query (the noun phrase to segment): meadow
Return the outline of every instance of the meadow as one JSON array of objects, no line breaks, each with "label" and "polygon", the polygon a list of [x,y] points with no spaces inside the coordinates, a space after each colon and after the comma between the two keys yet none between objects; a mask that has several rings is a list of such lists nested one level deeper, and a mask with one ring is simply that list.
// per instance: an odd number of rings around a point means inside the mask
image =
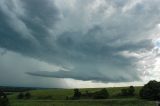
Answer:
[{"label": "meadow", "polygon": [[[98,100],[90,99],[85,99],[81,98],[78,100],[66,100],[66,97],[69,96],[73,96],[73,89],[49,89],[31,90],[30,92],[32,96],[31,97],[29,100],[22,99],[22,100],[17,99],[17,94],[19,93],[13,93],[12,95],[8,96],[10,101],[11,106],[155,106],[155,102],[153,101],[148,101],[140,99],[138,95],[139,95],[139,89],[140,91],[141,87],[135,87],[135,96],[131,97],[126,97],[116,96],[122,91],[120,90],[126,87],[115,87],[113,88],[107,88],[108,91],[110,95],[108,99],[102,99]],[[101,89],[102,88],[88,88],[86,89],[81,89],[79,90],[83,93],[87,91],[90,92],[94,92]]]},{"label": "meadow", "polygon": [[11,106],[155,106],[155,103],[151,101],[147,101],[134,99],[125,99],[119,100],[121,99],[114,100],[110,100],[111,99],[107,100],[73,100],[75,101],[71,100],[51,100],[53,101],[49,100],[31,100],[11,101]]},{"label": "meadow", "polygon": [[[65,100],[66,98],[66,96],[73,96],[73,89],[41,89],[39,90],[31,90],[30,92],[32,95],[31,99],[35,100],[39,99],[38,100],[50,99],[48,100]],[[120,90],[127,87],[111,87],[106,89],[108,90],[108,91],[110,95],[110,97],[108,98],[113,99],[123,98],[123,97],[118,97],[117,94],[118,94],[122,91]],[[79,90],[83,93],[87,92],[86,91],[90,92],[94,92],[99,90],[103,88],[84,88],[83,90],[83,88]],[[138,96],[139,94],[139,90],[142,88],[140,87],[135,87],[135,96],[130,98],[136,98],[140,97]],[[10,99],[16,99],[17,93],[14,94],[9,96]],[[127,97],[124,97],[124,99],[125,98]]]}]

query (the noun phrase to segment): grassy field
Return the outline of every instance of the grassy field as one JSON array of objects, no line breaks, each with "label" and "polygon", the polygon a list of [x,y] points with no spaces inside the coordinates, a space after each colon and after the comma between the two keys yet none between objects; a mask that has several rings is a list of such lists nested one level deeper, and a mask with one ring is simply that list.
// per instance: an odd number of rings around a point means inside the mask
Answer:
[{"label": "grassy field", "polygon": [[[36,99],[41,100],[47,99],[56,100],[65,100],[66,98],[66,96],[72,96],[73,94],[73,89],[44,89],[40,90],[34,90],[29,92],[32,94],[32,98],[30,99],[38,100]],[[107,88],[108,91],[110,95],[110,99],[122,98],[123,97],[119,97],[116,95],[122,91],[120,90],[126,87],[114,87],[112,88]],[[90,92],[94,92],[103,88],[86,88],[88,89],[84,88],[86,89],[80,89],[80,90],[83,94],[86,90]],[[135,97],[133,98],[138,98],[139,93],[139,89],[140,91],[141,87],[135,87]],[[12,94],[14,95],[9,96],[10,99],[16,99],[17,94]]]},{"label": "grassy field", "polygon": [[[142,87],[135,87],[135,96],[133,97],[118,97],[117,94],[119,94],[124,87],[118,87],[114,88],[107,88],[108,91],[110,95],[109,99],[101,100],[95,100],[91,99],[85,100],[87,99],[73,100],[65,100],[66,98],[66,96],[72,96],[73,94],[73,89],[48,89],[34,90],[30,91],[30,92],[32,96],[29,100],[18,100],[16,99],[17,93],[14,94],[9,96],[9,101],[10,99],[11,106],[155,106],[155,102],[151,101],[147,101],[139,99],[138,95],[141,88]],[[86,91],[86,90],[90,92],[94,92],[101,89],[102,88],[94,88],[90,89],[80,89],[80,90],[82,93]]]},{"label": "grassy field", "polygon": [[56,100],[50,101],[44,100],[46,101],[40,100],[42,101],[34,100],[27,100],[15,101],[11,101],[11,106],[155,106],[155,102],[149,101],[140,100],[132,99],[124,99],[120,100],[77,100],[75,101],[71,100],[73,101],[69,100],[68,101],[66,100]]}]

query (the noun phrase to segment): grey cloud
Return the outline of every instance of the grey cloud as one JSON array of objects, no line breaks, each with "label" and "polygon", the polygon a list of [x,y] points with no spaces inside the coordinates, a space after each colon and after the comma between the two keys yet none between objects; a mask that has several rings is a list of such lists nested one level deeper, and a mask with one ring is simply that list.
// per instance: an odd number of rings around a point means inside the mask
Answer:
[{"label": "grey cloud", "polygon": [[[63,87],[68,87],[64,80],[55,79],[38,77],[32,76],[25,74],[28,71],[39,70],[44,69],[49,70],[48,64],[47,64],[44,62],[36,60],[37,59],[29,58],[25,57],[17,53],[9,51],[8,50],[5,54],[1,55],[0,56],[0,65],[1,69],[0,70],[0,85],[3,86],[15,86],[32,87],[60,87],[65,88]],[[0,47],[0,51],[2,50]]]},{"label": "grey cloud", "polygon": [[24,7],[26,11],[26,13],[28,20],[33,22],[34,23],[39,23],[40,26],[44,25],[47,26],[51,26],[57,21],[54,21],[58,19],[58,11],[54,5],[54,4],[53,0],[46,0],[48,1],[40,0],[33,0],[35,1],[29,0],[23,0]]},{"label": "grey cloud", "polygon": [[[0,30],[1,35],[0,36],[1,37],[0,42],[0,46],[4,48],[18,52],[28,56],[38,57],[43,54],[42,51],[47,51],[51,49],[53,49],[49,47],[49,44],[47,42],[47,38],[49,34],[48,31],[47,32],[49,26],[54,26],[53,23],[55,23],[57,21],[58,17],[58,10],[56,10],[54,3],[53,1],[53,6],[49,1],[37,0],[33,1],[27,0],[19,1],[17,0],[13,1],[11,0],[12,2],[2,0],[4,1],[0,3],[5,6],[1,7],[0,13],[1,19],[2,20],[0,24],[1,29]],[[21,22],[25,25],[29,32],[35,39],[36,40],[31,39],[27,39],[21,36],[22,33],[18,33],[14,28],[13,26],[10,26],[9,22],[11,22],[11,23],[15,21],[12,17],[12,14],[17,18],[15,19]],[[20,9],[22,9],[24,13],[23,15],[20,15],[16,12],[12,10],[16,9],[16,8],[14,4],[15,1],[20,4],[16,4],[18,5],[22,5]],[[42,22],[37,22],[36,19],[37,19]],[[9,5],[13,7],[10,9]],[[6,8],[9,12],[7,12],[5,10]],[[47,13],[50,16],[46,16]],[[17,22],[17,26],[21,26],[18,24]],[[26,35],[25,35],[26,37],[28,36]],[[49,10],[49,14],[48,12]]]},{"label": "grey cloud", "polygon": [[25,15],[26,16],[22,17],[22,19],[28,28],[30,28],[30,29],[35,37],[37,37],[35,38],[41,41],[39,42],[44,42],[45,44],[45,38],[49,35],[48,31],[50,28],[51,30],[53,26],[54,28],[54,24],[59,20],[59,13],[57,9],[54,5],[54,4],[53,0],[46,0],[48,1],[40,0],[23,0],[23,2],[25,10]]},{"label": "grey cloud", "polygon": [[[111,65],[114,63],[107,63],[107,65],[103,63],[90,63],[92,64],[87,63],[87,65],[80,65],[76,66],[77,64],[73,65],[77,67],[72,70],[66,71],[60,70],[56,72],[39,71],[31,72],[27,72],[27,74],[35,76],[49,77],[62,78],[72,78],[78,80],[88,81],[89,80],[99,82],[103,82],[107,83],[110,82],[124,82],[137,81],[141,80],[139,76],[136,75],[139,73],[134,70],[129,69],[134,66],[124,66],[125,64],[119,63],[121,64],[115,65]],[[115,66],[116,65],[116,68],[112,68]],[[116,72],[116,74],[114,73],[115,72]],[[123,66],[123,69],[122,67]],[[99,68],[100,67],[102,68]],[[114,72],[113,71],[114,70]]]},{"label": "grey cloud", "polygon": [[2,56],[6,54],[7,52],[7,50],[5,49],[0,49],[0,55],[2,55]]},{"label": "grey cloud", "polygon": [[[123,11],[124,7],[129,6],[127,1],[117,0],[110,1],[106,0],[105,6],[103,6],[107,8],[100,8],[102,4],[95,9],[98,11],[94,12],[91,7],[88,10],[87,6],[92,5],[94,1],[76,1],[73,8],[66,4],[67,8],[63,9],[63,7],[56,7],[53,0],[22,0],[20,4],[20,9],[22,9],[24,14],[15,12],[11,9],[7,9],[13,14],[9,14],[4,11],[6,8],[0,7],[0,20],[2,20],[0,24],[0,47],[4,48],[8,50],[14,51],[23,55],[52,64],[55,64],[66,67],[70,69],[70,71],[60,71],[56,72],[40,71],[41,72],[33,70],[33,71],[27,73],[33,76],[38,76],[64,78],[71,78],[81,80],[87,80],[107,82],[122,82],[142,80],[140,78],[141,72],[138,71],[136,65],[137,59],[133,58],[127,58],[123,56],[114,54],[119,52],[126,51],[136,52],[144,49],[149,51],[153,48],[152,41],[149,37],[149,32],[153,30],[155,26],[159,21],[160,16],[156,13],[160,12],[158,8],[158,1],[151,2],[147,0],[147,1],[139,3],[134,6],[130,9]],[[10,16],[13,15],[18,20],[25,25],[28,32],[32,37],[34,39],[27,39],[20,34],[23,34],[18,32],[8,23],[15,20]],[[9,5],[12,5],[13,10],[16,8],[12,3],[14,2],[8,2]],[[7,4],[3,2],[0,2],[2,6],[4,5],[9,8]],[[111,14],[105,12],[111,9]],[[97,12],[101,10],[104,11]]]}]

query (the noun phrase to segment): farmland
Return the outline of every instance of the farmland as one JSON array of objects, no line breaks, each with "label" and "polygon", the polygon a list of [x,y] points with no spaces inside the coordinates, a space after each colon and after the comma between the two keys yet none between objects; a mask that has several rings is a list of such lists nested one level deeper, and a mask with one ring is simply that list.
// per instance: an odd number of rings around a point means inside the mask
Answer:
[{"label": "farmland", "polygon": [[75,101],[71,100],[72,101],[68,100],[70,101],[64,100],[52,100],[54,101],[48,100],[39,100],[41,101],[35,100],[29,100],[15,101],[11,101],[11,105],[14,106],[155,106],[155,103],[151,101],[147,101],[134,99],[124,99],[122,100],[119,99],[115,100],[73,100]]},{"label": "farmland", "polygon": [[[108,91],[110,95],[108,99],[100,99],[96,100],[92,99],[87,99],[81,98],[78,100],[66,100],[66,97],[69,96],[69,97],[73,96],[73,89],[47,89],[31,90],[29,91],[31,94],[32,95],[30,99],[20,99],[22,100],[17,99],[18,92],[8,96],[11,106],[155,106],[155,102],[153,101],[149,101],[143,100],[139,98],[139,89],[140,91],[141,87],[135,87],[135,96],[130,97],[126,97],[118,96],[118,94],[122,91],[120,90],[126,88],[124,87],[117,87],[113,88],[107,88]],[[102,88],[89,88],[85,89],[80,89],[79,88],[80,92],[85,93],[86,91],[90,92],[94,92],[101,89]]]}]

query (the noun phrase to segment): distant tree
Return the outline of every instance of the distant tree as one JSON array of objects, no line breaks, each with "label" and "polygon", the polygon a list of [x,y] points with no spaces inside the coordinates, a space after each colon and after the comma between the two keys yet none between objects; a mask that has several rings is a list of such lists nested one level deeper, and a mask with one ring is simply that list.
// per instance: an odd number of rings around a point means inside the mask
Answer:
[{"label": "distant tree", "polygon": [[124,96],[128,96],[128,94],[127,89],[121,89],[121,95]]},{"label": "distant tree", "polygon": [[146,84],[144,85],[140,91],[140,94],[139,94],[141,98],[145,99],[154,100],[160,100],[160,82],[158,82],[154,80],[150,81]]},{"label": "distant tree", "polygon": [[66,100],[69,100],[69,98],[70,97],[66,96]]},{"label": "distant tree", "polygon": [[135,94],[135,88],[132,86],[131,85],[128,89],[128,95],[130,96],[134,96]]},{"label": "distant tree", "polygon": [[30,92],[27,92],[24,94],[25,98],[26,99],[30,99],[31,97],[31,96]]},{"label": "distant tree", "polygon": [[107,89],[104,88],[99,91],[95,92],[93,98],[96,99],[107,99],[109,97],[109,93],[108,93]]},{"label": "distant tree", "polygon": [[87,90],[84,92],[87,94],[89,94],[89,91]]},{"label": "distant tree", "polygon": [[73,95],[74,99],[79,99],[81,95],[81,91],[80,93],[79,89],[74,89],[74,97]]},{"label": "distant tree", "polygon": [[17,96],[17,99],[24,99],[25,96],[24,95],[21,91]]},{"label": "distant tree", "polygon": [[85,93],[86,96],[89,97],[91,96],[91,92],[90,94],[88,90],[86,90]]},{"label": "distant tree", "polygon": [[121,90],[121,96],[134,96],[135,94],[135,88],[132,86],[130,86],[130,87],[122,89]]}]

